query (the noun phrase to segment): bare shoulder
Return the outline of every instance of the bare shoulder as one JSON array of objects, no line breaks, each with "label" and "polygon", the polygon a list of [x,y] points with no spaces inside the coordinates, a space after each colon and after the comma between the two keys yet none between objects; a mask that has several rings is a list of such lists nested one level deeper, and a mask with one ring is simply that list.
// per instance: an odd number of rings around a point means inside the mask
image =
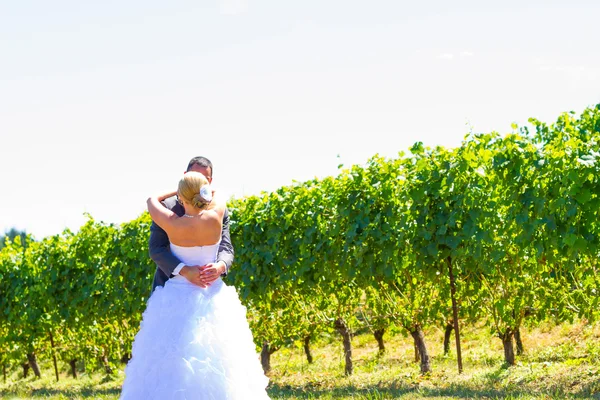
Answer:
[{"label": "bare shoulder", "polygon": [[213,198],[207,212],[210,211],[214,212],[218,218],[222,219],[226,209],[226,200],[224,194],[217,190],[213,190]]},{"label": "bare shoulder", "polygon": [[219,226],[222,222],[223,216],[223,212],[220,210],[216,208],[212,208],[205,211],[204,211],[201,217],[202,222],[213,225],[214,224],[219,224]]},{"label": "bare shoulder", "polygon": [[170,230],[175,232],[188,229],[193,227],[193,222],[190,218],[180,217],[176,215],[174,215],[170,222]]},{"label": "bare shoulder", "polygon": [[220,230],[220,227],[214,217],[210,215],[211,213],[205,211],[201,216],[197,217],[187,218],[183,217],[178,219],[168,234],[171,242],[181,246],[203,246],[211,244],[216,241],[215,237]]}]

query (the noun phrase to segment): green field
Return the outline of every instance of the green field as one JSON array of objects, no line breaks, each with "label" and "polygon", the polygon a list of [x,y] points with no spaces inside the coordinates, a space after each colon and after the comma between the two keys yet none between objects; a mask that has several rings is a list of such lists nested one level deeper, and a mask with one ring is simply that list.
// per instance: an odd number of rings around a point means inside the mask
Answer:
[{"label": "green field", "polygon": [[[355,371],[351,377],[344,377],[342,346],[337,336],[322,336],[313,347],[314,364],[308,364],[301,346],[279,350],[273,354],[271,380],[268,391],[272,399],[461,399],[465,398],[506,399],[600,399],[600,325],[576,324],[544,325],[532,330],[523,329],[523,338],[526,354],[518,358],[516,367],[506,368],[503,364],[502,344],[499,339],[491,337],[485,327],[466,327],[463,334],[464,374],[458,375],[455,356],[443,356],[442,340],[443,332],[437,329],[425,332],[432,359],[433,372],[427,376],[420,376],[418,364],[414,363],[414,350],[412,339],[399,334],[386,337],[386,354],[379,356],[375,339],[369,334],[358,334],[352,340]],[[123,377],[122,368],[115,377],[106,377],[99,371],[92,374],[82,374],[76,381],[68,375],[68,366],[62,362],[61,381],[56,383],[51,363],[43,365],[43,377],[40,381],[33,378],[21,379],[20,367],[10,371],[7,382],[0,385],[0,396],[4,399],[117,399]]]}]

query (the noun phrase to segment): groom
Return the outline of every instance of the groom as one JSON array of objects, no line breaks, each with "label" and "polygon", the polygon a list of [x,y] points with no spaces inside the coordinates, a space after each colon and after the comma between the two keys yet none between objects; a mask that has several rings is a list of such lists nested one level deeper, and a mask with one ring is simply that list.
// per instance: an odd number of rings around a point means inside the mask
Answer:
[{"label": "groom", "polygon": [[[225,276],[233,263],[234,252],[230,237],[228,209],[226,209],[223,217],[222,236],[216,262],[201,266],[184,264],[171,252],[169,239],[165,231],[153,222],[150,229],[149,250],[150,256],[157,265],[153,283],[152,292],[158,286],[163,286],[170,277],[177,275],[184,276],[188,281],[201,287],[206,287],[215,281],[220,276]],[[211,184],[213,168],[212,164],[206,157],[195,157],[190,160],[186,172],[193,171],[202,173]],[[180,217],[186,212],[175,196],[163,201],[164,205]]]}]

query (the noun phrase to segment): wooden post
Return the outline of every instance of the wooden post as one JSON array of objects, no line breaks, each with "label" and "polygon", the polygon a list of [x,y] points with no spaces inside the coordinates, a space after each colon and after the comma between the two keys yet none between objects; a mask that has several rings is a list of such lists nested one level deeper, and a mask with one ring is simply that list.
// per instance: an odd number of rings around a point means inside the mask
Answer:
[{"label": "wooden post", "polygon": [[55,351],[55,344],[54,342],[52,333],[50,331],[49,335],[51,344],[53,361],[55,372],[56,380],[58,383],[59,379],[59,374],[57,365],[57,361]]},{"label": "wooden post", "polygon": [[456,287],[452,264],[452,258],[448,255],[447,260],[449,271],[449,276],[451,288],[451,296],[453,312],[453,318],[455,335],[457,355],[458,369],[460,375],[463,371],[462,356],[460,342],[460,336],[458,314],[458,308],[456,298]]}]

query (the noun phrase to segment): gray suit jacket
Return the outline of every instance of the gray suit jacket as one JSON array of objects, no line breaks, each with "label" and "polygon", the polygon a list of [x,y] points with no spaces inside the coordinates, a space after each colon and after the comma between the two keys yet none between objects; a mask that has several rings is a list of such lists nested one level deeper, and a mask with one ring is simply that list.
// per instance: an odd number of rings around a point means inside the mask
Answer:
[{"label": "gray suit jacket", "polygon": [[[167,280],[173,276],[172,273],[181,261],[171,252],[169,238],[165,231],[155,223],[153,221],[150,229],[149,250],[150,256],[157,266],[153,283],[152,292],[158,286],[164,286]],[[229,271],[234,259],[234,250],[230,238],[228,210],[226,208],[223,220],[222,236],[217,257],[217,261],[223,261],[226,265],[226,270]],[[163,205],[181,217],[185,212],[183,207],[177,201],[175,196],[163,201]]]}]

